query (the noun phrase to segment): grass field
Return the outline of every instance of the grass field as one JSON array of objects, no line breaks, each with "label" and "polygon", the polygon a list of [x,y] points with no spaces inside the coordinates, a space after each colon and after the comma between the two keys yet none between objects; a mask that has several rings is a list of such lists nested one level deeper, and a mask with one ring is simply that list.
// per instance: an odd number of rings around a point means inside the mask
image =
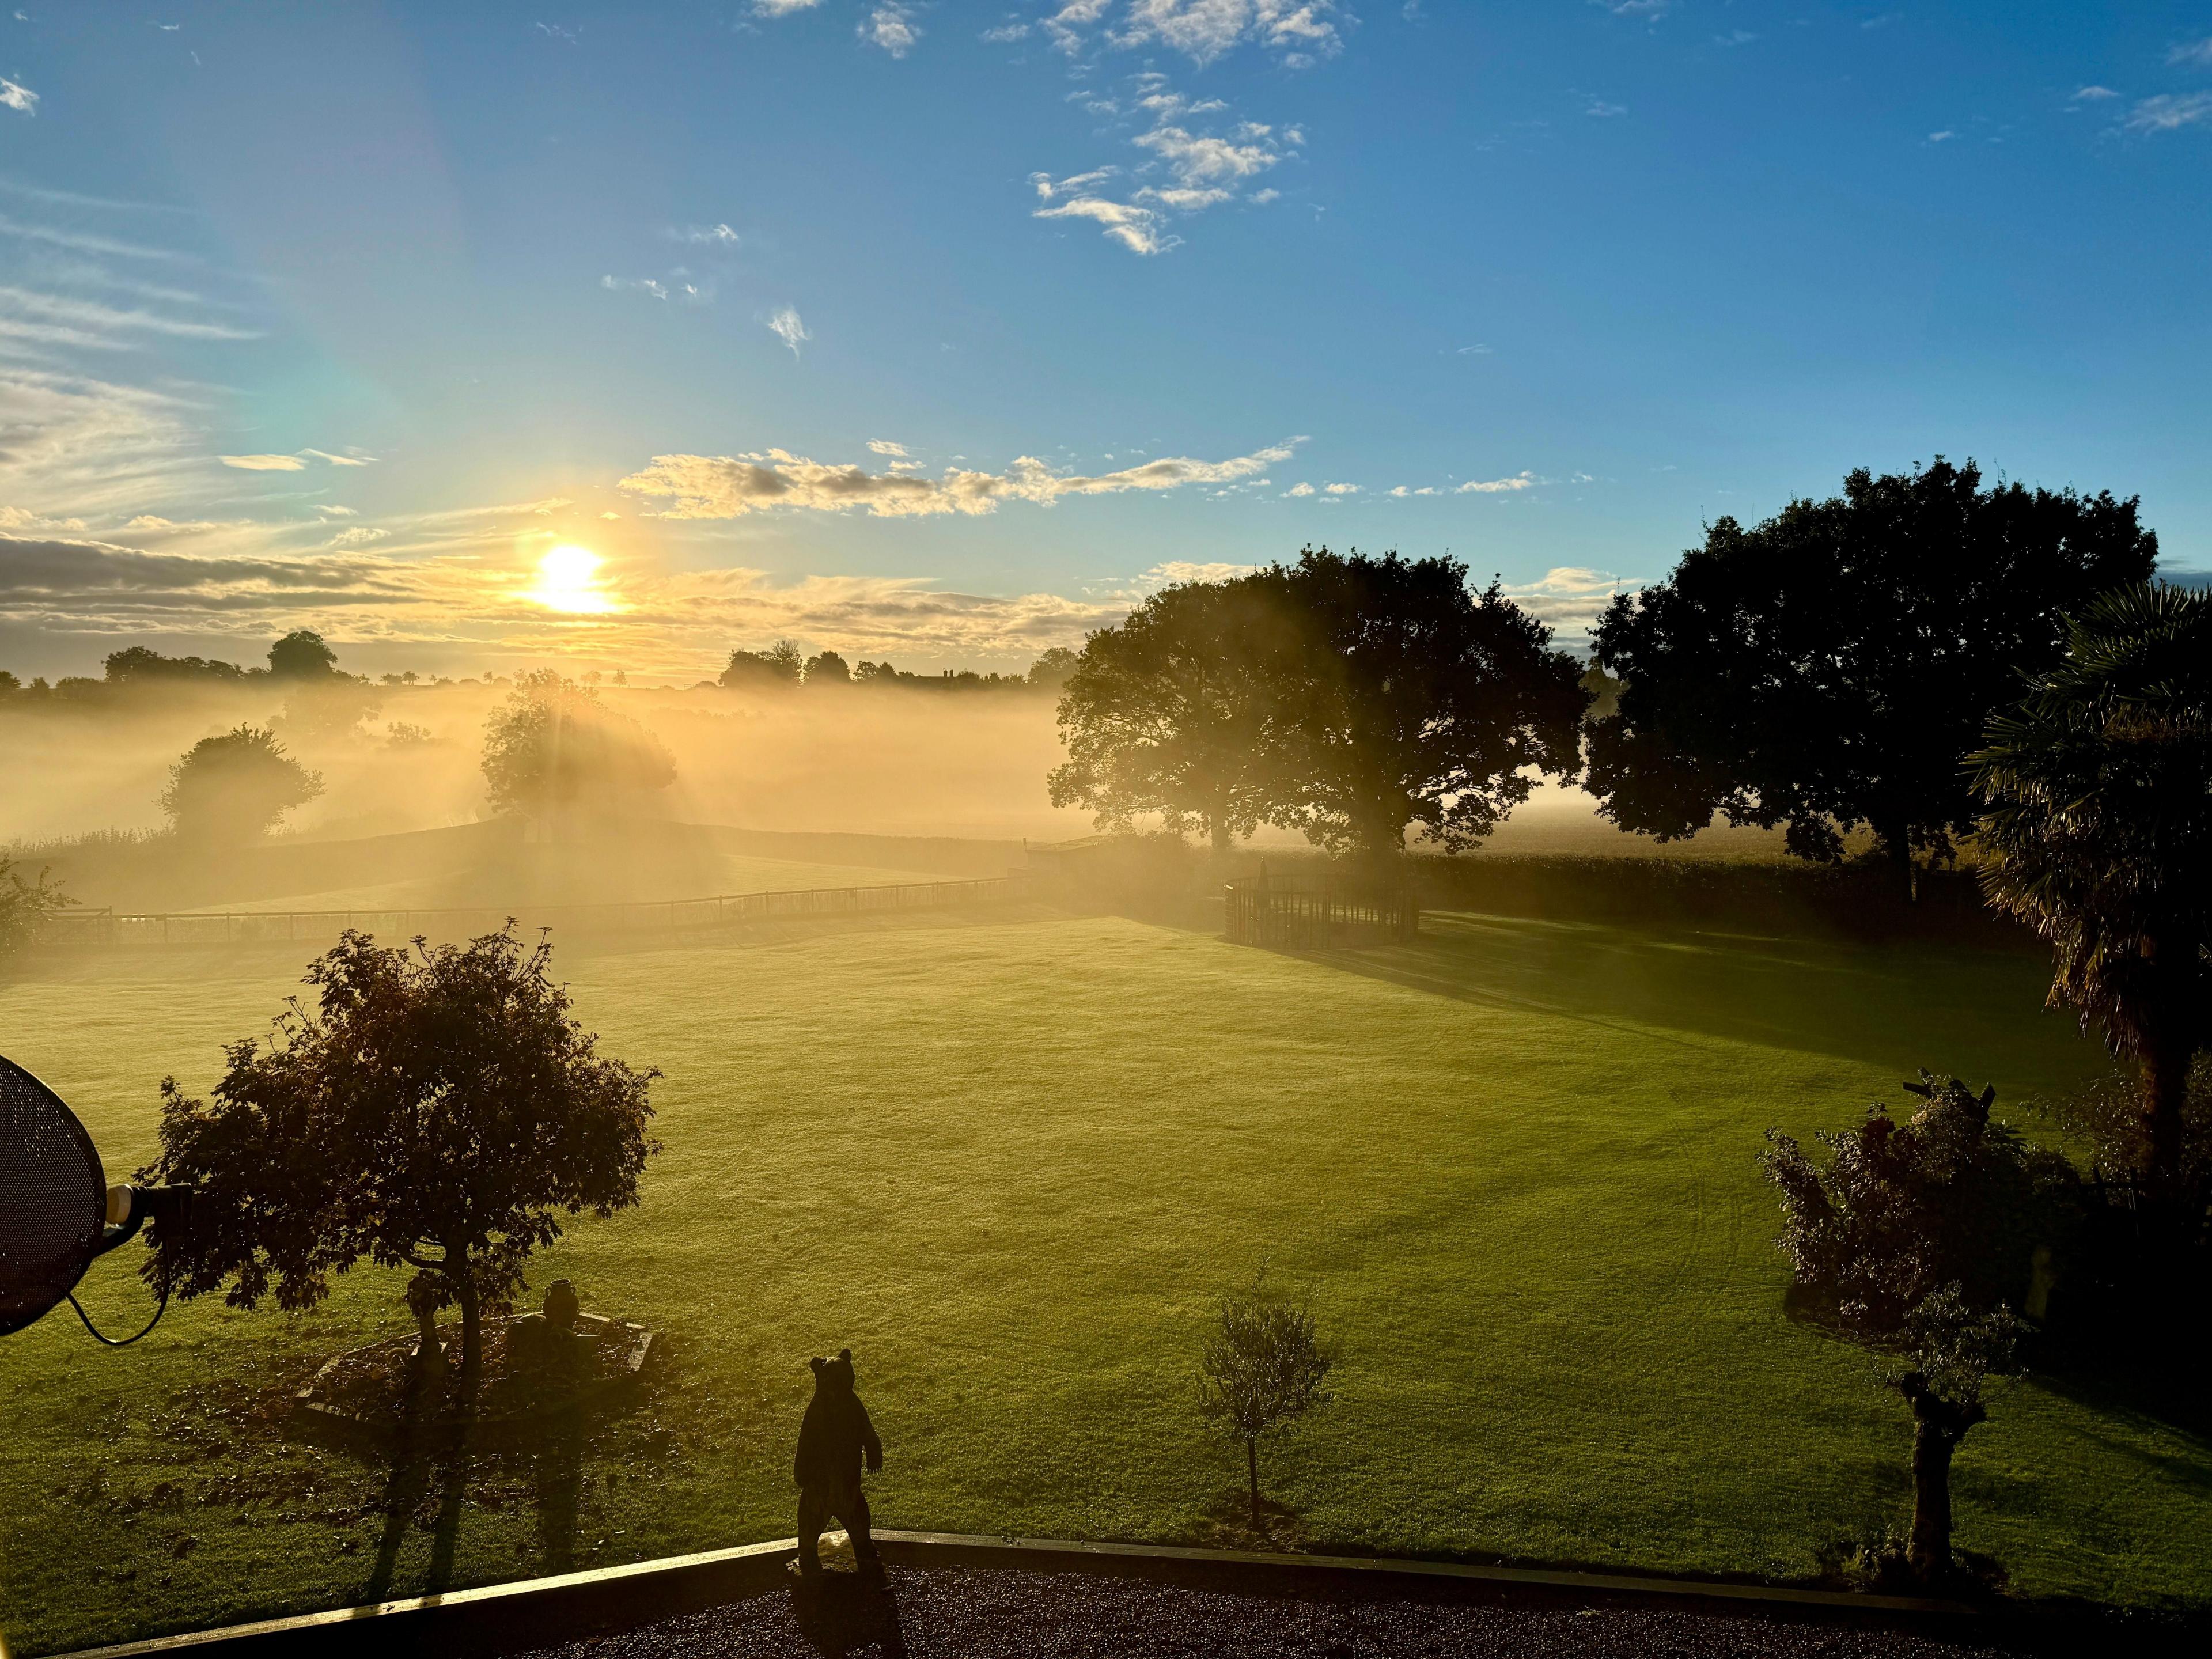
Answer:
[{"label": "grass field", "polygon": [[[2040,1005],[2045,975],[2035,957],[1433,915],[1413,945],[1320,960],[1273,955],[1127,920],[1028,911],[784,931],[716,948],[568,953],[558,963],[609,1052],[659,1066],[660,1156],[637,1212],[577,1229],[532,1274],[573,1278],[589,1307],[647,1319],[674,1337],[677,1363],[658,1397],[589,1443],[459,1466],[375,1468],[280,1439],[270,1407],[323,1355],[404,1323],[395,1278],[361,1271],[309,1316],[182,1306],[138,1349],[96,1349],[65,1310],[1,1346],[0,1625],[19,1653],[788,1534],[790,1449],[812,1354],[849,1343],[889,1455],[872,1500],[888,1526],[1170,1540],[1199,1537],[1242,1474],[1193,1412],[1193,1363],[1214,1295],[1267,1261],[1343,1345],[1337,1404],[1266,1469],[1311,1543],[1796,1577],[1825,1540],[1902,1522],[1910,1421],[1864,1355],[1784,1320],[1772,1208],[1751,1163],[1764,1127],[1844,1124],[1921,1063],[1996,1082],[2007,1104],[2097,1070],[2101,1057]],[[2022,1591],[2146,1601],[2212,1596],[2212,1446],[2157,1417],[2030,1381],[2003,1392],[1958,1459],[1961,1542],[1998,1557]],[[298,975],[291,954],[89,958],[57,976],[0,985],[0,1047],[77,1104],[116,1170],[148,1151],[159,1076],[205,1086],[224,1040],[261,1027]],[[132,1323],[144,1299],[121,1265],[105,1263],[84,1293],[111,1325]]]}]

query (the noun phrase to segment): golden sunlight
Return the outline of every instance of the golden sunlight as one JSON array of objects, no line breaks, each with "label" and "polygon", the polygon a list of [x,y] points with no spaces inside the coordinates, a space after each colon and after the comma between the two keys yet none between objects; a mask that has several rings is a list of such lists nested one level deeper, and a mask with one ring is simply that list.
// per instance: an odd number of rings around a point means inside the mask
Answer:
[{"label": "golden sunlight", "polygon": [[574,544],[561,544],[551,548],[538,560],[537,584],[529,591],[528,597],[550,609],[573,614],[604,614],[616,609],[613,600],[601,589],[597,574],[603,560],[588,549]]}]

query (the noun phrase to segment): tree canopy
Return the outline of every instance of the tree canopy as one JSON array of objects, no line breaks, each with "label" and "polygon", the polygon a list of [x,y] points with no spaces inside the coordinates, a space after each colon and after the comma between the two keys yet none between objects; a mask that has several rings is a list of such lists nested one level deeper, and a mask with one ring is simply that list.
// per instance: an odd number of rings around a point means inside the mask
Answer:
[{"label": "tree canopy", "polygon": [[522,811],[538,817],[576,804],[608,805],[665,787],[675,780],[675,762],[660,741],[631,719],[601,704],[595,692],[549,669],[520,674],[504,703],[489,721],[481,765],[495,812]]},{"label": "tree canopy", "polygon": [[276,678],[314,680],[331,677],[336,671],[337,655],[319,633],[306,629],[295,630],[273,644],[269,652],[270,672]]},{"label": "tree canopy", "polygon": [[1593,634],[1595,663],[1623,681],[1616,715],[1592,727],[1589,785],[1615,823],[1663,840],[1693,835],[1719,815],[1765,828],[1785,826],[1789,850],[1807,860],[1839,860],[1846,833],[1865,824],[1903,870],[1916,854],[1943,859],[1974,820],[1977,807],[1960,765],[1990,714],[2015,696],[2021,676],[2050,668],[2064,648],[2066,617],[2103,592],[2149,577],[2157,538],[2137,523],[2137,501],[2000,484],[1984,489],[1976,466],[1936,462],[1906,474],[1850,473],[1840,496],[1798,501],[1750,529],[1723,517],[1663,583],[1616,599]]},{"label": "tree canopy", "polygon": [[790,640],[779,640],[769,652],[732,650],[717,681],[724,688],[796,687],[804,677],[805,659],[799,647]]},{"label": "tree canopy", "polygon": [[2099,599],[2071,626],[2063,659],[2038,677],[2018,707],[1990,720],[1985,744],[1970,757],[1973,786],[1986,810],[1979,823],[1984,889],[1993,904],[2026,922],[2051,944],[2056,961],[2050,1003],[2071,1008],[2140,1067],[2144,1089],[2142,1166],[2168,1198],[2181,1198],[2188,1078],[2193,1056],[2212,1044],[2212,594],[2143,583]]},{"label": "tree canopy", "polygon": [[174,764],[159,803],[181,838],[213,844],[234,845],[257,840],[275,827],[287,811],[322,794],[322,777],[291,757],[270,729],[242,724],[226,734],[201,739]]},{"label": "tree canopy", "polygon": [[658,1073],[600,1055],[548,972],[550,945],[525,949],[510,928],[465,945],[385,947],[351,930],[307,971],[316,1006],[295,1004],[266,1045],[249,1038],[228,1046],[227,1073],[204,1101],[163,1079],[155,1177],[197,1189],[191,1232],[161,1236],[143,1272],[157,1288],[187,1298],[226,1289],[230,1304],[250,1309],[268,1294],[289,1311],[311,1307],[327,1295],[330,1276],[359,1261],[419,1269],[431,1304],[461,1306],[465,1378],[480,1367],[482,1310],[505,1304],[521,1284],[527,1256],[561,1237],[562,1215],[608,1214],[636,1203],[638,1176],[651,1152],[649,1088]]},{"label": "tree canopy", "polygon": [[1579,769],[1582,719],[1589,702],[1576,659],[1551,647],[1550,629],[1506,598],[1496,580],[1479,592],[1469,589],[1467,568],[1456,560],[1306,551],[1286,577],[1291,603],[1314,643],[1301,692],[1297,748],[1278,821],[1296,825],[1324,848],[1395,857],[1412,824],[1449,852],[1478,844],[1533,790],[1532,770],[1569,778]]}]

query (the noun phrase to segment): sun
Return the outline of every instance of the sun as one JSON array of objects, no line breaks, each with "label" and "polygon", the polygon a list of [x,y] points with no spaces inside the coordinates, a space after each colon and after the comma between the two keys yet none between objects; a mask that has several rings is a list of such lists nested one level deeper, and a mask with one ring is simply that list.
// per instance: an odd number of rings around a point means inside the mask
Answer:
[{"label": "sun", "polygon": [[537,582],[527,596],[549,609],[571,614],[604,614],[616,609],[613,600],[602,590],[597,575],[603,560],[590,550],[574,544],[561,544],[548,550],[538,561]]}]

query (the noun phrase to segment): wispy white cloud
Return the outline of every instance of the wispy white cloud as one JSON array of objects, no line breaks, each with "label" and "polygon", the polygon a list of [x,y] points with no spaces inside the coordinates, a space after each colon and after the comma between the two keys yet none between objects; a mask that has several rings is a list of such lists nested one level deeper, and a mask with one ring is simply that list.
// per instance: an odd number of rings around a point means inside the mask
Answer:
[{"label": "wispy white cloud", "polygon": [[668,289],[658,280],[648,278],[618,278],[611,275],[602,276],[600,285],[605,290],[641,292],[664,302],[669,296]]},{"label": "wispy white cloud", "polygon": [[1289,458],[1299,438],[1218,463],[1187,458],[1166,458],[1096,476],[1059,472],[1036,457],[1019,457],[1002,473],[953,468],[934,480],[903,471],[869,472],[855,464],[823,464],[779,448],[738,456],[663,455],[639,472],[620,481],[620,488],[635,495],[670,502],[658,515],[675,519],[729,519],[778,508],[836,512],[856,509],[884,518],[991,514],[1004,501],[1018,501],[1048,507],[1064,497],[1142,491],[1158,491],[1256,477],[1272,464]]},{"label": "wispy white cloud", "polygon": [[754,0],[753,11],[757,15],[771,18],[779,18],[811,9],[819,4],[822,0]]},{"label": "wispy white cloud", "polygon": [[367,546],[387,539],[392,532],[383,527],[357,526],[342,530],[323,544],[325,548],[340,549]]},{"label": "wispy white cloud", "polygon": [[859,28],[860,37],[885,51],[895,58],[902,58],[915,46],[922,33],[908,6],[892,2],[878,5]]},{"label": "wispy white cloud", "polygon": [[1283,493],[1286,498],[1301,498],[1312,496],[1316,493],[1311,483],[1301,481]]},{"label": "wispy white cloud", "polygon": [[35,117],[40,94],[11,80],[0,78],[0,105],[27,116]]},{"label": "wispy white cloud", "polygon": [[903,445],[896,441],[883,440],[872,440],[867,442],[866,447],[872,452],[879,455],[904,459],[908,456],[908,449]]},{"label": "wispy white cloud", "polygon": [[2176,44],[2166,52],[2166,62],[2170,65],[2194,65],[2212,67],[2212,35],[2197,40]]},{"label": "wispy white cloud", "polygon": [[[1119,28],[1110,32],[1111,44],[1126,49],[1159,44],[1182,52],[1200,65],[1208,64],[1242,43],[1252,42],[1275,52],[1291,67],[1301,67],[1341,50],[1341,35],[1332,19],[1338,9],[1333,0],[1130,0]],[[1090,9],[1092,22],[1105,9],[1102,4]],[[1077,8],[1070,5],[1060,15],[1064,19]]]},{"label": "wispy white cloud", "polygon": [[1929,132],[1926,137],[1926,142],[1930,144],[1939,144],[1954,140],[1958,136],[1955,131],[1947,129]]},{"label": "wispy white cloud", "polygon": [[[1121,175],[1121,169],[1109,165],[1058,179],[1045,173],[1032,173],[1030,182],[1047,206],[1032,210],[1039,219],[1091,219],[1110,239],[1139,255],[1155,255],[1179,245],[1181,239],[1168,229],[1170,214],[1192,215],[1231,201],[1255,177],[1277,166],[1303,144],[1302,132],[1247,120],[1218,133],[1199,127],[1197,118],[1226,110],[1220,100],[1193,100],[1168,88],[1164,76],[1149,72],[1137,78],[1130,109],[1150,118],[1152,125],[1130,141],[1149,158],[1137,167],[1137,188],[1109,196],[1101,188]],[[1269,188],[1251,193],[1245,199],[1261,206],[1278,198],[1281,192]]]},{"label": "wispy white cloud", "polygon": [[1180,244],[1181,238],[1164,233],[1163,216],[1154,210],[1133,204],[1118,203],[1096,197],[1079,195],[1057,205],[1035,210],[1033,216],[1042,219],[1086,218],[1100,224],[1103,234],[1140,255],[1156,255]]},{"label": "wispy white cloud", "polygon": [[330,465],[345,467],[364,467],[374,464],[374,458],[334,453],[310,447],[301,450],[300,454],[318,459]]},{"label": "wispy white cloud", "polygon": [[253,471],[296,471],[304,470],[306,464],[299,456],[289,454],[223,454],[217,457],[222,465],[240,470]]},{"label": "wispy white cloud", "polygon": [[2077,103],[2110,100],[2119,95],[2114,89],[2100,85],[2084,85],[2074,93],[2069,101]]},{"label": "wispy white cloud", "polygon": [[1615,118],[1626,115],[1628,112],[1626,106],[1593,98],[1585,105],[1583,112],[1589,117],[1600,118]]},{"label": "wispy white cloud", "polygon": [[1504,592],[1523,609],[1561,632],[1585,635],[1617,593],[1636,592],[1644,585],[1643,579],[1627,578],[1584,567],[1554,567],[1536,582],[1506,586]]},{"label": "wispy white cloud", "polygon": [[0,235],[35,241],[77,252],[112,257],[194,263],[188,255],[172,250],[126,242],[97,234],[21,222],[0,214]]},{"label": "wispy white cloud", "polygon": [[802,344],[812,338],[794,307],[786,305],[775,311],[766,321],[765,325],[789,348],[795,358],[799,356]]},{"label": "wispy white cloud", "polygon": [[1327,493],[1331,495],[1342,496],[1361,493],[1362,487],[1355,483],[1331,483],[1325,486]]},{"label": "wispy white cloud", "polygon": [[[718,222],[712,225],[694,225],[672,228],[668,233],[670,239],[688,245],[728,247],[738,246],[742,239],[726,222]],[[819,0],[806,0],[807,4],[817,3]]]},{"label": "wispy white cloud", "polygon": [[1521,492],[1535,487],[1541,482],[1532,472],[1526,471],[1512,477],[1492,480],[1469,481],[1457,485],[1454,493],[1499,494]]},{"label": "wispy white cloud", "polygon": [[2123,125],[2127,131],[2138,133],[2166,132],[2212,122],[2212,92],[2202,91],[2181,94],[2160,94],[2142,99],[2130,109]]}]

